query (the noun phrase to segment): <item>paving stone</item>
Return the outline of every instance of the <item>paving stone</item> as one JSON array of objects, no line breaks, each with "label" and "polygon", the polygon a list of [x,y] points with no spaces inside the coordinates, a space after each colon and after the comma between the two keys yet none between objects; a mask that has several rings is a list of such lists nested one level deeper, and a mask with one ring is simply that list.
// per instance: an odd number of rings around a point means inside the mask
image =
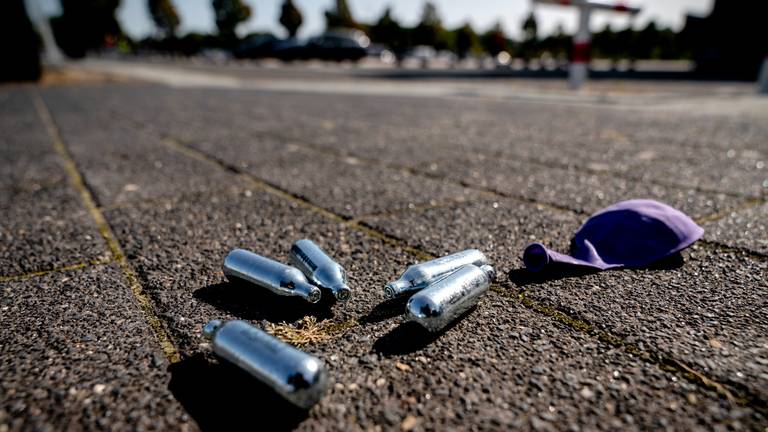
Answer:
[{"label": "paving stone", "polygon": [[102,266],[2,284],[0,323],[5,330],[0,337],[0,427],[7,430],[182,429],[194,428],[187,415],[168,390],[167,363],[118,269],[113,266]]},{"label": "paving stone", "polygon": [[0,107],[0,130],[4,133],[0,134],[0,188],[9,188],[17,190],[34,190],[64,182],[66,178],[59,161],[53,149],[51,140],[34,107],[30,93],[20,90],[2,93],[6,96]]},{"label": "paving stone", "polygon": [[87,107],[77,100],[76,93],[51,92],[44,96],[51,109],[66,145],[71,152],[100,205],[106,205],[174,195],[222,189],[239,182],[237,178],[204,162],[185,156],[165,146],[154,137],[142,133],[95,107]]},{"label": "paving stone", "polygon": [[733,247],[742,248],[768,256],[768,204],[754,206],[745,210],[733,212],[726,217],[709,223],[705,225],[705,239],[718,242]]},{"label": "paving stone", "polygon": [[[249,117],[219,111],[220,120],[236,126],[230,130],[242,131],[253,130],[251,139],[233,133],[228,142],[256,144],[260,151],[265,145],[265,139],[255,137],[266,128],[271,133],[284,136],[289,140],[297,140],[296,146],[289,144],[293,152],[300,152],[297,147],[308,144],[324,146],[331,151],[408,166],[432,174],[446,175],[457,180],[557,205],[564,205],[578,211],[590,213],[623,199],[645,197],[662,200],[696,217],[702,217],[737,205],[740,199],[717,192],[705,193],[694,189],[694,185],[686,187],[661,186],[648,180],[669,180],[664,178],[623,179],[615,176],[590,173],[575,165],[572,160],[581,161],[599,171],[610,170],[648,172],[659,172],[658,168],[633,166],[634,156],[620,156],[639,147],[643,154],[642,164],[663,157],[661,164],[671,163],[696,170],[700,170],[704,159],[716,159],[719,154],[707,149],[682,149],[686,158],[696,156],[696,160],[686,162],[670,156],[667,151],[654,143],[656,150],[630,142],[628,138],[616,139],[618,133],[611,129],[597,128],[599,132],[592,142],[552,142],[548,135],[553,134],[536,129],[537,135],[525,129],[522,134],[514,128],[510,132],[510,138],[496,133],[506,131],[509,126],[494,127],[485,121],[482,128],[471,122],[465,122],[460,129],[437,124],[426,124],[418,128],[408,124],[373,124],[353,117],[338,121],[322,117],[302,117],[295,127],[285,127],[286,121],[254,121]],[[273,165],[263,153],[236,149],[230,160],[249,166],[248,157],[262,159],[265,165]],[[559,164],[573,166],[566,169],[535,164],[519,159],[519,155],[535,159],[557,159]],[[207,151],[216,151],[219,146],[216,141],[203,144]],[[269,151],[279,152],[280,145],[278,140],[266,146]],[[591,157],[583,149],[598,148]],[[682,178],[696,178],[700,174],[688,173]],[[724,170],[728,172],[743,173],[740,168]],[[754,168],[758,162],[749,159],[748,166]],[[599,161],[611,160],[610,168]],[[723,169],[710,169],[706,172],[723,172]],[[558,137],[569,137],[562,132]]]},{"label": "paving stone", "polygon": [[20,191],[9,189],[1,190],[9,199],[0,203],[0,276],[14,276],[95,261],[103,261],[111,256],[105,243],[89,213],[85,209],[79,197],[68,184],[53,186],[35,191]]},{"label": "paving stone", "polygon": [[477,248],[483,251],[496,266],[500,275],[520,266],[523,248],[528,244],[535,241],[567,247],[571,236],[580,226],[580,218],[570,213],[550,209],[539,205],[507,199],[499,199],[468,203],[457,205],[410,211],[391,215],[363,219],[364,223],[399,239],[409,245],[429,252],[437,256],[445,255],[468,248]]},{"label": "paving stone", "polygon": [[691,188],[680,188],[655,184],[644,181],[622,179],[608,175],[586,173],[578,169],[568,169],[550,168],[521,161],[491,157],[480,154],[466,154],[463,159],[453,156],[445,155],[440,159],[430,163],[425,172],[449,177],[468,184],[490,189],[512,196],[521,196],[535,201],[568,208],[586,214],[590,214],[617,202],[629,199],[646,198],[658,200],[682,211],[695,219],[722,212],[740,204],[743,200],[725,194],[701,192]]},{"label": "paving stone", "polygon": [[9,94],[3,104],[0,128],[4,133],[0,134],[0,195],[3,199],[0,203],[0,276],[13,276],[102,259],[108,256],[107,249],[90,216],[85,209],[78,195],[70,185],[48,135],[34,107],[31,97],[27,92],[17,91]]}]

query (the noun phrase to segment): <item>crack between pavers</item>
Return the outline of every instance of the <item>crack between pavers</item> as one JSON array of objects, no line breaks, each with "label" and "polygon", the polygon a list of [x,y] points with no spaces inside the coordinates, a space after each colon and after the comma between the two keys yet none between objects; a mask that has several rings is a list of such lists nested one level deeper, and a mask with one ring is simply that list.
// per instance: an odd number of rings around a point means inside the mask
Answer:
[{"label": "crack between pavers", "polygon": [[[500,160],[515,162],[520,161],[546,168],[552,168],[566,171],[574,168],[574,166],[552,160],[548,160],[536,158],[517,153],[511,155],[497,151],[488,151],[489,155]],[[665,187],[684,188],[688,188],[698,192],[716,194],[721,194],[737,198],[745,198],[744,195],[732,192],[717,190],[691,185],[686,185],[650,179],[642,179],[647,183]],[[587,166],[579,166],[578,169],[591,174],[606,178],[610,178],[628,181],[636,181],[641,178],[630,176],[624,172],[612,170],[600,170],[591,168]],[[375,125],[376,124],[364,120],[359,120],[362,124]],[[288,138],[277,134],[272,134],[277,138],[286,139]],[[575,212],[581,212],[569,207],[562,207]],[[319,145],[319,147],[333,151],[325,146]],[[326,120],[322,118],[314,117],[316,120]],[[398,124],[398,128],[408,128]],[[510,156],[514,156],[513,160]]]},{"label": "crack between pavers", "polygon": [[167,333],[162,322],[155,313],[151,300],[144,291],[135,271],[127,260],[117,239],[113,232],[111,227],[98,207],[93,194],[86,184],[76,162],[67,148],[49,109],[38,92],[33,92],[32,98],[38,113],[52,141],[54,149],[60,158],[72,186],[79,194],[84,205],[89,212],[99,232],[106,243],[115,263],[117,263],[136,301],[165,356],[171,364],[180,361],[180,355]]},{"label": "crack between pavers", "polygon": [[318,144],[305,140],[294,138],[271,132],[262,132],[262,135],[283,141],[297,143],[304,148],[339,160],[346,163],[347,158],[352,157],[370,166],[375,166],[408,173],[414,176],[454,184],[497,199],[509,199],[524,203],[533,204],[559,212],[564,212],[570,214],[585,215],[583,211],[564,206],[544,202],[522,195],[503,192],[491,187],[483,186],[426,171],[409,166],[404,166],[364,156],[356,153],[348,154],[323,145]]},{"label": "crack between pavers", "polygon": [[727,209],[697,218],[695,222],[700,225],[703,225],[707,223],[714,222],[729,216],[733,213],[747,210],[768,203],[766,200],[759,198],[748,198],[742,202]]},{"label": "crack between pavers", "polygon": [[[768,403],[761,397],[745,388],[736,390],[738,397],[723,384],[692,368],[683,362],[659,351],[650,351],[644,350],[607,331],[598,330],[594,325],[573,317],[561,311],[543,306],[520,293],[514,297],[525,307],[540,315],[546,316],[565,325],[572,330],[588,334],[601,342],[622,349],[629,354],[656,365],[661,369],[681,376],[700,387],[707,390],[713,391],[730,402],[750,407],[764,415],[768,415]],[[231,164],[159,131],[153,126],[141,121],[131,120],[139,125],[152,129],[156,135],[160,136],[163,143],[191,157],[203,161],[240,176],[266,191],[299,204],[346,226],[395,246],[423,260],[435,258],[432,254],[404,244],[402,239],[381,232],[362,222],[332,212],[311,202],[305,198],[287,191],[254,176]],[[359,320],[353,319],[339,324],[339,331],[328,331],[329,335],[335,338],[340,333],[363,324]],[[450,181],[455,181],[440,176],[432,175],[410,168],[396,167],[396,169],[405,170],[415,175]],[[523,197],[522,200],[539,205],[552,208],[553,206]],[[554,206],[555,209],[573,214],[581,213],[572,209]],[[521,199],[517,197],[506,196],[490,189],[491,194],[498,195],[505,198]],[[494,284],[497,288],[492,291],[502,294],[499,289],[502,285]],[[304,146],[316,151],[314,144]],[[461,184],[468,188],[477,190],[475,186]],[[377,165],[382,161],[369,160]],[[335,151],[331,156],[339,158]],[[322,153],[328,149],[321,147]]]},{"label": "crack between pavers", "polygon": [[424,252],[416,248],[401,244],[401,240],[397,238],[375,230],[363,223],[342,215],[337,214],[323,207],[316,205],[304,197],[287,191],[277,186],[255,176],[229,163],[197,149],[176,139],[170,137],[163,134],[160,141],[167,146],[195,159],[236,174],[244,180],[258,188],[266,192],[295,203],[313,211],[333,221],[351,228],[368,236],[377,238],[388,244],[394,245],[416,257],[422,259],[426,256]]},{"label": "crack between pavers", "polygon": [[742,254],[747,256],[751,259],[761,262],[768,262],[768,254],[761,253],[745,248],[729,245],[721,242],[703,239],[699,239],[697,243],[704,247],[706,247],[711,251],[718,252],[722,250]]},{"label": "crack between pavers", "polygon": [[133,208],[144,205],[153,205],[155,206],[169,204],[175,201],[182,201],[193,198],[203,198],[216,196],[224,194],[237,194],[248,190],[237,186],[228,186],[220,188],[190,192],[141,199],[122,201],[107,205],[102,206],[97,209],[102,212],[109,212],[122,209]]},{"label": "crack between pavers", "polygon": [[0,276],[0,283],[13,282],[26,280],[34,278],[53,274],[64,273],[76,270],[107,265],[116,262],[111,258],[104,258],[95,260],[83,261],[63,266],[55,267],[50,269],[34,271],[20,274],[12,275]]},{"label": "crack between pavers", "polygon": [[462,198],[456,198],[434,203],[420,204],[409,206],[409,207],[386,211],[365,214],[354,217],[351,221],[360,223],[361,222],[368,219],[381,218],[390,218],[414,212],[421,211],[438,209],[471,204],[476,202],[475,200]]}]

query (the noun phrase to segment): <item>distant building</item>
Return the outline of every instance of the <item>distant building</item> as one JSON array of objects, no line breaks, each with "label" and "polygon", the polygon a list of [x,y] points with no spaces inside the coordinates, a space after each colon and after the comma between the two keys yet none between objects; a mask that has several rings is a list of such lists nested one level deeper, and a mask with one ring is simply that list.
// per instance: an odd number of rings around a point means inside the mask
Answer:
[{"label": "distant building", "polygon": [[715,0],[713,10],[708,17],[687,16],[686,23],[680,35],[681,41],[691,53],[696,64],[696,71],[704,77],[741,80],[754,80],[757,76],[763,60],[768,53],[768,1],[760,0],[755,1],[741,0]]}]

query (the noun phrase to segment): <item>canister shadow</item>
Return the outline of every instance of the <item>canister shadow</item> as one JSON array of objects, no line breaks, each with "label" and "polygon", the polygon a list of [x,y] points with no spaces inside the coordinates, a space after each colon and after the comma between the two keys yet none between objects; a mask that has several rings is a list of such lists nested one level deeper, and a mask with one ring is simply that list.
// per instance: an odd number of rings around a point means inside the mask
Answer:
[{"label": "canister shadow", "polygon": [[171,378],[168,388],[203,431],[238,430],[292,430],[308,416],[308,411],[299,408],[284,399],[270,388],[238,368],[225,362],[219,363],[209,362],[201,353],[169,366]]},{"label": "canister shadow", "polygon": [[215,307],[221,311],[235,316],[241,319],[254,321],[265,320],[272,322],[295,321],[309,315],[321,320],[333,317],[331,306],[337,302],[330,292],[323,290],[320,302],[312,304],[299,297],[279,296],[265,289],[257,287],[239,281],[237,282],[223,282],[206,286],[198,289],[193,293],[194,297]]},{"label": "canister shadow", "polygon": [[363,324],[375,323],[386,320],[404,314],[405,310],[405,306],[410,296],[401,296],[396,298],[383,301],[377,305],[366,315],[358,320]]},{"label": "canister shadow", "polygon": [[403,355],[413,353],[422,349],[441,337],[445,333],[449,331],[468,315],[476,309],[476,305],[463,314],[438,332],[430,332],[419,324],[415,322],[409,321],[402,323],[392,330],[375,341],[372,347],[374,351],[386,356]]}]

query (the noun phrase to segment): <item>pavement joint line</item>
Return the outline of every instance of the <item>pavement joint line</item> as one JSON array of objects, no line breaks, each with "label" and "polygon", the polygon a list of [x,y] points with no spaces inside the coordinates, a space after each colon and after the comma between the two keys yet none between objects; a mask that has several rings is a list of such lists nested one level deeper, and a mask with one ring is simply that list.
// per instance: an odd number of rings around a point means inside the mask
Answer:
[{"label": "pavement joint line", "polygon": [[298,143],[304,148],[338,159],[345,163],[349,163],[345,160],[352,156],[357,160],[372,166],[377,166],[408,173],[415,176],[454,184],[480,193],[492,198],[501,199],[510,199],[536,205],[556,211],[571,214],[585,214],[584,212],[567,207],[543,202],[518,194],[511,194],[499,191],[493,188],[480,186],[464,181],[436,174],[409,166],[398,165],[361,155],[356,153],[348,154],[336,150],[330,147],[313,143],[306,140],[287,137],[277,133],[269,132],[263,132],[262,135],[267,136],[280,140]]},{"label": "pavement joint line", "polygon": [[168,204],[180,199],[213,196],[228,192],[235,193],[242,192],[245,190],[234,185],[221,188],[182,193],[171,195],[166,195],[155,197],[118,202],[98,207],[99,211],[106,212],[129,208],[134,208],[141,205],[159,205]]},{"label": "pavement joint line", "polygon": [[752,259],[762,262],[768,262],[768,255],[745,248],[730,245],[717,241],[700,239],[696,242],[712,251],[723,250],[742,254],[747,256]]},{"label": "pavement joint line", "polygon": [[411,212],[437,209],[462,205],[474,203],[474,201],[470,199],[459,198],[457,199],[450,199],[436,203],[430,203],[410,206],[406,208],[392,210],[366,214],[354,217],[351,221],[354,222],[359,223],[367,219],[378,218],[388,218],[410,213]]},{"label": "pavement joint line", "polygon": [[137,302],[166,357],[171,364],[180,361],[180,355],[164,328],[162,322],[155,313],[151,300],[144,290],[135,271],[131,266],[124,254],[121,247],[103,213],[99,210],[93,195],[86,185],[74,159],[65,144],[47,106],[38,92],[33,92],[33,101],[40,117],[46,128],[52,140],[54,149],[61,159],[65,170],[68,174],[71,185],[76,189],[105,241],[113,257],[128,283],[132,293]]},{"label": "pavement joint line", "polygon": [[743,211],[755,207],[768,203],[766,200],[758,198],[749,198],[741,203],[730,208],[701,217],[696,219],[695,222],[700,225],[703,225],[710,222],[714,222],[729,216],[730,215],[735,212]]},{"label": "pavement joint line", "polygon": [[714,392],[731,403],[752,408],[764,415],[768,414],[768,401],[763,397],[745,388],[730,390],[728,386],[717,381],[696,370],[684,362],[658,350],[654,351],[643,349],[608,331],[599,329],[593,324],[573,316],[555,308],[544,305],[527,297],[523,291],[515,288],[504,282],[491,284],[491,291],[503,296],[514,299],[528,309],[538,314],[546,316],[573,330],[586,334],[605,344],[621,349],[628,354],[658,367],[662,370],[681,376],[699,387]]},{"label": "pavement joint line", "polygon": [[[547,168],[551,168],[568,170],[575,167],[552,160],[546,160],[537,158],[533,158],[519,153],[514,153],[514,159],[510,158],[508,154],[503,153],[499,151],[489,151],[490,155],[495,158],[507,161],[521,161]],[[666,187],[687,188],[704,193],[722,194],[733,197],[740,198],[744,198],[744,195],[738,193],[716,190],[689,185],[682,185],[671,182],[643,179],[648,183]],[[637,181],[638,177],[629,176],[622,172],[611,170],[599,170],[591,168],[587,166],[579,166],[578,169],[598,176],[631,181]],[[362,119],[360,123],[365,123],[370,125],[374,125],[374,123]],[[400,128],[406,128],[405,126],[397,125]],[[320,120],[324,120],[323,118],[313,117]],[[578,212],[575,209],[570,211]]]},{"label": "pavement joint line", "polygon": [[414,256],[421,259],[425,256],[424,252],[416,248],[401,244],[401,240],[376,230],[365,224],[335,213],[325,208],[315,204],[303,197],[286,191],[218,158],[208,154],[178,140],[167,136],[162,136],[161,142],[173,149],[198,160],[235,174],[256,187],[266,192],[302,206],[335,222],[344,225],[369,236],[377,238],[388,244],[396,246]]},{"label": "pavement joint line", "polygon": [[55,268],[30,272],[21,274],[2,276],[0,276],[0,283],[21,281],[52,274],[62,273],[76,270],[105,265],[115,262],[114,260],[105,258],[106,259],[100,259],[80,262]]},{"label": "pavement joint line", "polygon": [[[680,189],[687,188],[700,193],[716,194],[720,194],[736,198],[745,198],[745,195],[734,192],[713,189],[687,184],[683,184],[658,180],[650,180],[646,178],[628,175],[623,172],[612,170],[602,170],[591,168],[587,166],[575,166],[550,160],[546,161],[521,155],[515,155],[521,159],[528,163],[535,164],[547,168],[552,168],[565,170],[576,169],[598,176],[629,181],[635,182],[640,181],[659,186],[675,188]],[[498,158],[504,158],[500,154]]]}]

